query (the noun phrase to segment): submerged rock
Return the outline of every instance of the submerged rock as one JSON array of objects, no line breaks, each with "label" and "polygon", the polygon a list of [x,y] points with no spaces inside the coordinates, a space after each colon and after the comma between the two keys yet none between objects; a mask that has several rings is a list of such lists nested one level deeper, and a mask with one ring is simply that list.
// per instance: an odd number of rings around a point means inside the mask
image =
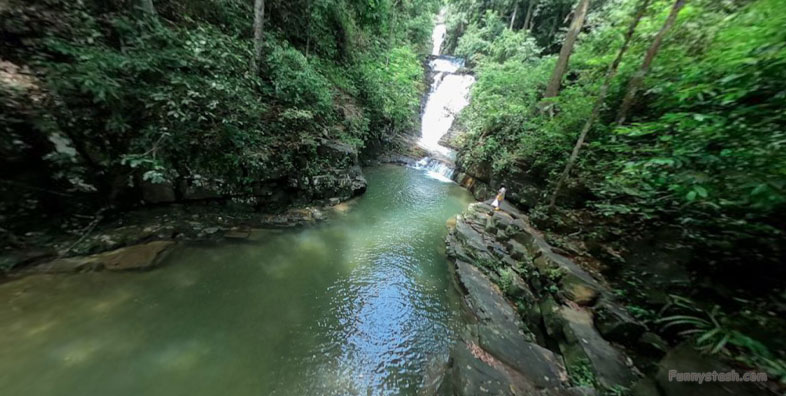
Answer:
[{"label": "submerged rock", "polygon": [[57,259],[48,263],[42,264],[31,269],[32,272],[56,273],[61,272],[77,272],[101,270],[119,271],[132,270],[144,270],[153,268],[160,263],[174,243],[173,241],[154,241],[142,244],[130,246],[99,254],[88,256],[81,256]]}]

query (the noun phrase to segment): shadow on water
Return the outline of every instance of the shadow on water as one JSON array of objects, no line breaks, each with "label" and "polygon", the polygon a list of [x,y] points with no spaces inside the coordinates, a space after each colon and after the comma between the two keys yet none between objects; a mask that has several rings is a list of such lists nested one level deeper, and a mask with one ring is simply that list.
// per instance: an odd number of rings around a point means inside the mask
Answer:
[{"label": "shadow on water", "polygon": [[0,285],[0,354],[0,394],[17,395],[191,395],[415,394],[421,385],[430,357],[446,353],[460,324],[457,299],[451,286],[444,254],[445,221],[468,205],[471,197],[455,184],[438,182],[413,169],[387,166],[367,170],[368,190],[351,208],[318,226],[299,230],[260,232],[244,243],[188,245],[169,257],[161,268],[145,273],[99,273],[31,277]]}]

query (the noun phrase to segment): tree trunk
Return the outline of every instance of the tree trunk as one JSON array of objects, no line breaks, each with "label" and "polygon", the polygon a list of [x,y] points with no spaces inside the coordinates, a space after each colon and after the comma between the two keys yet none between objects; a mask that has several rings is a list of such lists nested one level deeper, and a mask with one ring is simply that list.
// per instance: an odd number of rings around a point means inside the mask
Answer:
[{"label": "tree trunk", "polygon": [[580,0],[574,12],[574,16],[560,52],[558,60],[543,98],[547,98],[557,96],[560,86],[562,77],[567,69],[569,58],[578,35],[583,25],[588,8],[589,0]]},{"label": "tree trunk", "polygon": [[523,29],[531,31],[532,27],[532,22],[534,9],[538,1],[539,0],[530,0],[528,5],[527,12],[525,17]]},{"label": "tree trunk", "polygon": [[549,210],[553,209],[558,195],[564,183],[567,179],[574,165],[583,144],[588,133],[599,114],[606,97],[611,82],[625,53],[628,49],[636,28],[652,0],[641,0],[633,19],[625,34],[623,44],[613,62],[609,67],[590,116],[586,121],[581,131],[577,141],[562,173],[558,180],[549,202]]},{"label": "tree trunk", "polygon": [[252,74],[258,75],[259,71],[259,65],[261,65],[263,45],[263,28],[265,9],[265,0],[255,0],[254,5],[254,20],[253,24],[254,42],[254,54],[252,62]]},{"label": "tree trunk", "polygon": [[152,0],[140,0],[139,5],[140,9],[146,14],[151,16],[155,16],[156,15],[156,11],[153,3]]},{"label": "tree trunk", "polygon": [[518,4],[514,4],[514,8],[510,21],[509,29],[512,30],[513,30],[514,25],[518,8]]},{"label": "tree trunk", "polygon": [[624,123],[633,104],[636,98],[636,94],[643,84],[644,79],[661,45],[662,41],[666,34],[672,27],[680,11],[685,4],[686,0],[675,0],[669,15],[647,51],[643,62],[639,70],[634,74],[629,83],[628,89],[618,112],[616,119],[616,124],[622,124]]}]

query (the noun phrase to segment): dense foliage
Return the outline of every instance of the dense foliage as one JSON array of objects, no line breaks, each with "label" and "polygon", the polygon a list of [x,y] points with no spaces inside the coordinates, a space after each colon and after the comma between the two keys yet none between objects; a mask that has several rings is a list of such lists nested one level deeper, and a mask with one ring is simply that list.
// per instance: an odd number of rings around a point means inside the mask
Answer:
[{"label": "dense foliage", "polygon": [[[645,92],[634,109],[633,122],[621,126],[613,123],[616,108],[621,100],[628,80],[641,62],[644,52],[668,13],[669,2],[655,1],[642,21],[611,88],[601,122],[596,122],[578,168],[571,180],[573,191],[583,191],[588,196],[583,204],[596,213],[624,218],[626,222],[677,225],[688,239],[734,262],[742,254],[763,261],[778,261],[782,256],[778,243],[783,239],[786,168],[786,151],[783,146],[786,115],[781,108],[786,94],[786,39],[781,28],[786,20],[773,0],[744,3],[697,1],[687,3],[645,82]],[[540,55],[526,31],[511,31],[490,10],[459,38],[457,52],[476,61],[478,78],[471,105],[462,118],[471,131],[464,158],[467,164],[489,162],[500,175],[524,164],[527,171],[553,183],[593,105],[606,69],[618,50],[635,1],[608,1],[590,15],[591,32],[581,36],[562,90],[555,100],[556,114],[535,111],[554,64],[554,55]]]},{"label": "dense foliage", "polygon": [[[237,192],[249,189],[253,181],[318,173],[326,166],[315,151],[321,139],[341,140],[360,149],[393,134],[413,130],[423,85],[420,55],[426,51],[437,1],[424,0],[358,2],[333,0],[267,1],[263,57],[259,75],[251,75],[253,1],[227,0],[153,1],[158,15],[143,15],[132,1],[88,2],[41,0],[30,2],[14,2],[0,11],[0,30],[4,38],[0,53],[8,79],[2,80],[1,151],[5,170],[21,167],[31,169],[31,174],[3,175],[16,181],[3,186],[6,196],[4,212],[37,207],[36,202],[53,194],[37,195],[42,190],[60,193],[93,192],[100,198],[134,198],[126,192],[142,181],[158,182],[182,179],[218,180]],[[18,188],[30,195],[19,199]]]},{"label": "dense foliage", "polygon": [[[580,132],[591,115],[610,64],[619,52],[639,0],[592,0],[589,15],[573,52],[558,97],[542,99],[555,66],[560,35],[509,24],[513,8],[519,2],[452,0],[448,43],[454,43],[455,53],[470,59],[477,77],[469,107],[458,117],[468,131],[459,157],[462,167],[478,175],[490,174],[493,183],[513,183],[509,196],[527,208],[540,225],[585,241],[589,247],[599,243],[614,247],[602,253],[608,261],[618,260],[636,239],[657,240],[668,249],[693,251],[690,268],[698,275],[693,279],[711,279],[711,295],[735,296],[739,287],[758,292],[769,291],[763,298],[772,298],[783,285],[785,255],[783,242],[786,230],[786,112],[786,16],[777,0],[728,1],[688,0],[658,52],[625,123],[614,122],[628,86],[675,1],[653,0],[637,27],[592,128],[553,211],[546,206]],[[752,313],[754,305],[746,301],[741,315],[723,320],[723,328],[698,326],[701,346],[712,343],[711,351],[728,353],[747,363],[761,366],[774,375],[783,376],[783,363],[757,341],[741,333],[751,331],[744,317],[754,316],[758,326],[772,321]],[[774,350],[783,349],[780,343],[766,336],[758,339]],[[531,185],[540,195],[521,193]],[[645,271],[631,267],[628,273]]]}]

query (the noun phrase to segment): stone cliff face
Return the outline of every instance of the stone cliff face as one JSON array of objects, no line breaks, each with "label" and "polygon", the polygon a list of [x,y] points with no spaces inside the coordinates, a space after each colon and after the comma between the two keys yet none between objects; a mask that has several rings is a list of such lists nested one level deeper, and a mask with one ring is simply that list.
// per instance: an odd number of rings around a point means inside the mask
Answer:
[{"label": "stone cliff face", "polygon": [[[666,355],[667,344],[644,325],[628,314],[624,306],[618,303],[602,278],[585,270],[546,242],[542,234],[532,227],[527,217],[510,207],[505,211],[494,211],[489,204],[477,203],[457,218],[447,238],[447,254],[454,270],[456,285],[463,297],[464,305],[472,320],[459,343],[453,349],[446,373],[440,387],[441,394],[452,395],[494,394],[499,395],[568,395],[591,394],[632,390],[633,394],[662,395],[708,394],[688,384],[669,383],[662,374],[668,369],[686,368],[700,358],[687,347],[690,358],[678,359]],[[726,387],[719,394],[757,394],[757,388]]]},{"label": "stone cliff face", "polygon": [[150,204],[183,203],[201,201],[220,201],[233,200],[245,202],[264,210],[273,210],[282,209],[292,205],[317,204],[334,204],[361,194],[365,191],[366,181],[362,173],[356,150],[350,146],[336,141],[324,140],[316,150],[320,160],[315,170],[298,174],[291,174],[272,171],[267,179],[253,181],[248,189],[225,183],[220,179],[184,177],[164,181],[160,183],[141,182],[140,186],[143,202]]}]

